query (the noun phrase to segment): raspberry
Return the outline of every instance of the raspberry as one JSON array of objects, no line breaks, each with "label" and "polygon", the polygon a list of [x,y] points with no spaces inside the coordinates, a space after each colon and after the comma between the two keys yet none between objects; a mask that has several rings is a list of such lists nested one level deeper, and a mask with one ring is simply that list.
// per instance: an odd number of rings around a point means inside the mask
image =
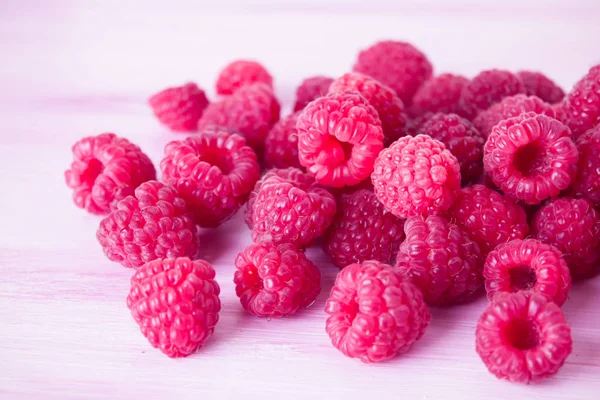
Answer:
[{"label": "raspberry", "polygon": [[101,221],[96,236],[106,255],[111,261],[120,262],[124,267],[137,268],[150,261],[165,258],[173,258],[185,256],[193,258],[197,254],[198,248],[198,240],[196,228],[186,208],[186,204],[174,188],[155,181],[149,181],[140,185],[135,191],[135,196],[129,196],[118,203],[116,209]]},{"label": "raspberry", "polygon": [[499,245],[496,249],[489,253],[485,262],[483,273],[488,297],[491,301],[500,292],[513,292],[520,291],[540,293],[551,299],[560,306],[566,301],[571,285],[571,278],[568,267],[560,251],[555,247],[534,239],[518,239]]},{"label": "raspberry", "polygon": [[233,94],[220,101],[212,103],[208,106],[198,124],[198,128],[201,132],[207,127],[213,125],[229,129],[244,136],[251,147],[260,153],[263,147],[265,138],[270,129],[279,120],[280,106],[271,89],[264,84],[258,83],[242,87]]},{"label": "raspberry", "polygon": [[476,330],[476,350],[489,371],[500,379],[505,379],[513,382],[528,383],[532,381],[538,381],[556,373],[572,350],[572,340],[569,326],[566,324],[563,312],[557,305],[542,295],[532,293],[521,292],[509,294],[503,294],[487,306],[478,322]]},{"label": "raspberry", "polygon": [[571,194],[577,197],[582,197],[588,199],[596,207],[600,207],[600,124],[579,137],[576,141],[579,154],[578,170],[577,175],[570,189]]},{"label": "raspberry", "polygon": [[532,233],[533,237],[547,244],[554,246],[563,253],[564,258],[570,268],[571,276],[580,278],[592,276],[598,271],[598,262],[600,258],[600,213],[593,208],[590,202],[584,199],[561,198],[550,200],[536,213],[532,224]]},{"label": "raspberry", "polygon": [[388,40],[379,42],[360,52],[353,68],[353,72],[358,72],[372,77],[394,90],[406,106],[410,106],[413,96],[422,84],[431,77],[433,68],[426,56],[414,46],[405,42]]},{"label": "raspberry", "polygon": [[234,282],[236,286],[236,292],[244,309],[258,317],[278,318],[295,313],[300,309],[310,306],[321,291],[321,275],[319,270],[303,253],[289,244],[275,245],[271,243],[259,243],[251,245],[239,253],[235,261],[236,270],[234,276]]},{"label": "raspberry", "polygon": [[329,316],[326,323],[326,330],[336,348],[348,357],[357,358],[366,363],[384,361],[408,350],[424,333],[430,321],[431,317],[420,291],[412,284],[405,280],[388,265],[372,260],[357,264],[352,264],[341,270],[338,274],[324,310]]},{"label": "raspberry", "polygon": [[462,228],[479,247],[483,258],[498,245],[514,239],[522,239],[526,237],[529,229],[527,221],[527,216],[523,208],[499,193],[482,185],[474,185],[462,189],[458,195],[449,213],[452,221]]},{"label": "raspberry", "polygon": [[196,130],[198,121],[209,103],[204,91],[198,87],[195,83],[188,83],[182,86],[168,88],[154,95],[149,99],[149,103],[155,115],[159,121],[174,131],[179,131],[188,132]]},{"label": "raspberry", "polygon": [[410,111],[412,115],[422,115],[429,112],[434,113],[456,113],[460,112],[459,102],[462,89],[470,81],[462,76],[445,73],[426,81],[415,94],[412,103]]},{"label": "raspberry", "polygon": [[538,204],[547,198],[556,196],[570,185],[577,171],[578,151],[572,140],[570,130],[556,119],[543,115],[532,113],[525,113],[517,117],[501,121],[492,131],[484,147],[484,166],[496,185],[508,195],[529,204]]},{"label": "raspberry", "polygon": [[504,98],[513,95],[526,92],[525,86],[519,77],[508,71],[494,69],[481,72],[465,85],[462,91],[460,100],[461,114],[465,117],[472,120],[478,113],[487,109]]},{"label": "raspberry", "polygon": [[425,301],[432,305],[450,305],[464,302],[472,299],[482,286],[483,280],[482,272],[483,264],[477,244],[470,239],[466,233],[443,217],[434,215],[425,218],[418,216],[407,218],[404,228],[406,239],[400,246],[397,257],[396,266],[397,271],[417,286],[423,293]]},{"label": "raspberry", "polygon": [[113,209],[119,201],[132,194],[137,186],[146,181],[156,179],[156,172],[154,166],[146,154],[137,146],[131,143],[126,139],[117,137],[114,133],[104,133],[99,135],[86,137],[78,141],[72,146],[73,160],[69,169],[65,171],[65,179],[67,186],[73,190],[73,200],[76,205],[94,214],[107,214]]},{"label": "raspberry", "polygon": [[565,93],[557,84],[540,72],[525,71],[521,71],[516,74],[523,82],[525,86],[527,95],[536,96],[545,102],[552,104],[556,104],[563,100]]},{"label": "raspberry", "polygon": [[454,114],[448,114],[438,113],[431,117],[420,126],[420,134],[428,135],[444,144],[449,151],[458,159],[460,166],[461,180],[463,185],[477,181],[480,177],[483,171],[483,147],[485,140],[479,132],[469,121]]},{"label": "raspberry", "polygon": [[239,88],[256,83],[262,83],[271,88],[273,87],[273,81],[272,77],[266,69],[258,62],[245,60],[237,60],[230,63],[222,69],[218,76],[216,83],[216,90],[218,94],[225,95],[229,95],[235,93]]},{"label": "raspberry", "polygon": [[574,136],[577,137],[600,123],[600,64],[590,69],[587,75],[577,82],[570,93],[566,97],[562,106],[565,114],[566,124],[571,130]]},{"label": "raspberry", "polygon": [[385,210],[372,191],[363,189],[341,198],[338,205],[338,211],[335,219],[325,238],[324,249],[331,257],[335,265],[341,268],[353,263],[360,263],[366,260],[374,260],[384,263],[389,263],[396,254],[401,243],[404,238],[403,229],[404,222]]},{"label": "raspberry", "polygon": [[301,111],[311,102],[321,97],[325,96],[328,92],[330,87],[334,80],[332,78],[324,76],[313,76],[302,81],[296,92],[296,100],[294,108],[294,111]]},{"label": "raspberry", "polygon": [[299,158],[302,165],[315,177],[317,182],[326,186],[338,187],[355,185],[367,178],[373,169],[373,162],[383,147],[383,135],[381,123],[377,112],[362,95],[356,92],[332,93],[312,102],[302,111],[297,121]]},{"label": "raspberry", "polygon": [[298,158],[298,137],[296,125],[299,115],[299,111],[279,120],[269,132],[265,139],[265,148],[264,159],[267,166],[273,168],[280,168],[295,167],[302,168]]},{"label": "raspberry", "polygon": [[246,145],[244,138],[235,134],[230,134],[223,130],[209,128],[196,135],[180,141],[173,141],[165,146],[165,155],[160,164],[165,182],[174,186],[185,200],[196,224],[205,227],[216,227],[231,217],[245,201],[260,175],[260,169],[254,151]]},{"label": "raspberry", "polygon": [[131,287],[127,300],[127,305],[144,336],[148,339],[152,346],[159,349],[169,357],[185,357],[196,352],[214,332],[214,328],[218,321],[218,314],[221,308],[219,297],[220,289],[215,279],[215,272],[211,265],[202,260],[193,261],[186,257],[150,261],[137,270],[131,279]]},{"label": "raspberry", "polygon": [[401,137],[405,135],[405,128],[407,117],[404,111],[404,106],[402,102],[392,89],[369,77],[358,73],[346,73],[334,81],[329,89],[330,93],[334,93],[348,91],[358,91],[376,110],[380,118],[384,135],[384,144],[389,144]]},{"label": "raspberry", "polygon": [[441,142],[424,135],[419,135],[415,137],[403,137],[381,152],[377,158],[371,178],[374,186],[374,191],[377,197],[390,212],[401,218],[417,215],[432,214],[443,212],[450,207],[460,188],[460,170],[458,160],[445,147]]}]

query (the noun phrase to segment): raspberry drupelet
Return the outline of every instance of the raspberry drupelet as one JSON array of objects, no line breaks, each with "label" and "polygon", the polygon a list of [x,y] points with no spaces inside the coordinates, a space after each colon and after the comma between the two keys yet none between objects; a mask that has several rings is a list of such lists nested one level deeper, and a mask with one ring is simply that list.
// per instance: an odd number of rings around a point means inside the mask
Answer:
[{"label": "raspberry drupelet", "polygon": [[236,270],[234,276],[235,290],[244,309],[258,317],[278,318],[295,313],[300,309],[310,306],[321,291],[321,275],[319,269],[307,258],[303,252],[296,249],[293,245],[287,244],[276,245],[268,242],[262,242],[257,244],[252,244],[239,253],[235,261]]},{"label": "raspberry drupelet", "polygon": [[127,300],[127,305],[134,319],[139,326],[142,333],[148,340],[152,346],[159,349],[169,357],[186,357],[198,351],[214,332],[214,328],[218,321],[221,306],[219,298],[220,288],[215,279],[215,272],[211,265],[201,259],[193,261],[185,257],[173,259],[161,259],[148,262],[135,272],[131,280],[131,287]]},{"label": "raspberry drupelet", "polygon": [[538,381],[555,374],[562,366],[572,350],[572,341],[570,329],[559,306],[544,296],[536,293],[520,292],[516,293],[503,293],[487,306],[478,322],[476,330],[476,351],[490,372],[500,379],[505,379],[512,382],[527,383]]},{"label": "raspberry drupelet", "polygon": [[358,358],[365,363],[385,361],[407,351],[424,333],[430,321],[431,316],[420,292],[413,284],[403,278],[388,265],[372,260],[357,264],[352,264],[339,271],[324,310],[329,316],[326,323],[326,330],[334,346],[347,357]]},{"label": "raspberry drupelet", "polygon": [[118,203],[116,209],[101,221],[96,236],[106,255],[111,261],[120,262],[124,267],[136,268],[151,260],[166,258],[187,257],[194,258],[198,251],[198,238],[196,228],[183,200],[174,188],[156,181],[149,181],[140,185],[135,191],[134,196],[129,196]]},{"label": "raspberry drupelet", "polygon": [[149,103],[155,115],[159,121],[174,131],[188,132],[195,131],[199,120],[209,103],[204,91],[195,84],[190,82],[182,86],[168,88],[154,95],[149,99]]},{"label": "raspberry drupelet", "polygon": [[412,116],[419,116],[428,113],[456,113],[460,112],[460,106],[459,101],[462,90],[469,80],[462,76],[446,73],[432,78],[424,83],[415,94],[413,98],[412,105],[409,111]]},{"label": "raspberry drupelet", "polygon": [[269,72],[258,62],[250,60],[236,60],[225,66],[218,75],[216,83],[216,92],[221,95],[230,95],[236,92],[239,88],[256,83],[262,83],[271,88],[273,87],[273,79]]},{"label": "raspberry drupelet", "polygon": [[203,227],[216,227],[231,217],[247,199],[249,194],[260,175],[260,169],[255,152],[246,143],[243,137],[218,128],[208,128],[196,135],[180,141],[174,141],[166,145],[164,157],[160,164],[165,182],[174,186],[185,200],[195,223]]},{"label": "raspberry drupelet", "polygon": [[578,169],[577,174],[569,190],[569,194],[576,197],[582,197],[588,199],[595,207],[600,208],[600,124],[577,138],[576,144],[579,154]]},{"label": "raspberry drupelet", "polygon": [[137,146],[133,144],[126,139],[118,137],[112,133],[104,133],[99,135],[86,137],[78,141],[72,146],[73,160],[69,169],[65,171],[65,179],[67,186],[73,190],[73,200],[76,205],[93,214],[107,214],[113,209],[119,201],[132,194],[136,188],[142,183],[156,178],[156,171],[148,156]]},{"label": "raspberry drupelet", "polygon": [[267,167],[274,168],[282,168],[293,167],[302,168],[298,156],[298,137],[296,125],[298,120],[299,112],[296,112],[278,121],[270,130],[265,139],[265,143],[264,160]]},{"label": "raspberry drupelet", "polygon": [[301,111],[311,102],[321,97],[325,96],[328,92],[330,87],[334,80],[333,78],[319,75],[307,78],[303,80],[296,90],[296,99],[294,107],[294,111]]},{"label": "raspberry drupelet", "polygon": [[600,64],[591,68],[588,73],[579,81],[574,86],[570,93],[568,93],[561,107],[565,118],[566,124],[571,130],[573,135],[577,137],[583,134],[588,130],[600,124]]},{"label": "raspberry drupelet", "polygon": [[540,72],[526,71],[521,71],[516,74],[523,82],[525,86],[527,95],[539,97],[541,100],[550,104],[555,104],[561,102],[565,96],[565,92],[556,83]]},{"label": "raspberry drupelet", "polygon": [[300,115],[297,122],[298,136],[298,146],[300,163],[313,175],[318,183],[327,186],[338,187],[355,185],[367,178],[372,171],[375,159],[383,147],[383,134],[381,122],[377,112],[359,92],[343,92],[330,94],[314,101],[307,105]]}]

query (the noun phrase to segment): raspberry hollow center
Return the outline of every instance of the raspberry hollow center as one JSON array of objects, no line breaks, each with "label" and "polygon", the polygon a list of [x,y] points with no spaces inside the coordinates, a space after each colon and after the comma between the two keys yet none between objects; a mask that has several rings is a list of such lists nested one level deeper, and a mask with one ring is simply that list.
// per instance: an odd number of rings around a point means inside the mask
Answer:
[{"label": "raspberry hollow center", "polygon": [[538,141],[534,141],[518,149],[515,154],[513,160],[513,165],[520,174],[525,177],[532,177],[547,168],[547,155],[543,145]]},{"label": "raspberry hollow center", "polygon": [[535,272],[530,266],[524,265],[509,268],[508,273],[512,290],[514,292],[521,290],[530,290],[535,286],[537,281]]},{"label": "raspberry hollow center", "polygon": [[98,176],[104,171],[104,167],[101,161],[95,158],[93,158],[88,161],[87,166],[85,170],[82,175],[82,181],[87,182],[90,184],[93,184]]},{"label": "raspberry hollow center", "polygon": [[540,340],[539,332],[536,324],[531,321],[523,319],[516,319],[511,321],[505,326],[503,334],[505,342],[512,347],[519,350],[526,350],[538,347]]},{"label": "raspberry hollow center", "polygon": [[232,161],[230,157],[219,152],[208,151],[198,155],[198,159],[211,165],[219,168],[224,175],[228,174],[233,170],[234,166]]}]

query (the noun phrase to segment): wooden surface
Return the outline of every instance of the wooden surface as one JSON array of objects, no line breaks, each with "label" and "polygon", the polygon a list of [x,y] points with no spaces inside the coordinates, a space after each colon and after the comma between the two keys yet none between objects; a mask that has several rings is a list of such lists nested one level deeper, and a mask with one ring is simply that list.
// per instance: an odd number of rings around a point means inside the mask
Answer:
[{"label": "wooden surface", "polygon": [[311,73],[341,74],[351,66],[357,50],[383,37],[411,40],[429,54],[438,72],[453,71],[471,75],[482,69],[497,66],[515,70],[528,67],[543,70],[568,89],[600,56],[597,48],[599,7],[597,2],[517,1],[494,3],[470,1],[348,2],[225,1],[217,5],[200,2],[106,1],[0,1],[0,249],[0,399],[85,399],[184,398],[217,399],[235,398],[420,399],[596,399],[600,386],[600,277],[574,286],[564,310],[573,329],[574,351],[557,377],[538,385],[522,386],[498,381],[487,372],[474,350],[474,327],[486,300],[451,309],[432,309],[433,320],[424,338],[406,355],[380,365],[367,365],[344,357],[331,346],[324,330],[324,300],[337,273],[320,249],[309,249],[308,255],[323,271],[323,292],[312,308],[289,319],[267,321],[244,313],[232,289],[233,258],[251,240],[240,215],[216,231],[203,233],[203,257],[214,264],[222,291],[223,312],[214,337],[201,352],[187,359],[171,360],[149,346],[124,306],[131,271],[106,260],[94,236],[99,220],[74,207],[62,175],[70,162],[70,144],[83,136],[111,130],[136,142],[158,163],[165,143],[177,137],[159,126],[144,103],[149,94],[165,86],[194,80],[211,92],[217,70],[232,58],[251,57],[261,60],[275,74],[278,93],[288,111],[296,84]]}]

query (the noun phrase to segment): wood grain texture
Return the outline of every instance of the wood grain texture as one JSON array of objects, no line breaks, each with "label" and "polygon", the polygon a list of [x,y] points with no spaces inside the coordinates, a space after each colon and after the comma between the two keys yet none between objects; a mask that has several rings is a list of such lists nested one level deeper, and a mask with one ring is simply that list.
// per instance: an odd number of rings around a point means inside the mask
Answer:
[{"label": "wood grain texture", "polygon": [[315,73],[340,74],[349,69],[357,50],[380,38],[403,38],[414,42],[429,54],[438,71],[455,71],[469,75],[493,66],[542,69],[567,88],[593,64],[600,61],[597,49],[599,7],[597,2],[545,2],[545,13],[536,11],[534,2],[507,1],[504,5],[465,7],[483,2],[433,2],[354,2],[339,12],[342,2],[259,1],[206,4],[202,2],[22,1],[0,2],[0,171],[0,399],[61,399],[206,398],[365,399],[481,399],[594,399],[600,387],[600,277],[574,286],[564,310],[573,329],[574,351],[557,377],[538,385],[520,386],[497,381],[486,370],[474,351],[474,327],[486,300],[450,309],[432,309],[433,321],[424,338],[408,354],[381,365],[367,365],[345,358],[331,346],[324,330],[324,300],[337,272],[318,248],[308,250],[309,257],[323,269],[323,292],[313,307],[291,318],[268,321],[244,314],[232,288],[233,258],[251,239],[240,215],[215,232],[203,232],[203,257],[214,264],[222,291],[223,308],[215,336],[200,353],[184,360],[170,360],[148,345],[124,306],[131,271],[106,260],[94,236],[99,220],[73,207],[61,174],[70,162],[70,145],[80,137],[111,130],[139,144],[157,164],[165,142],[180,137],[159,127],[144,102],[148,95],[164,86],[194,80],[211,91],[218,68],[234,57],[252,57],[263,61],[276,77],[278,94],[289,111],[295,86],[302,78]]}]

